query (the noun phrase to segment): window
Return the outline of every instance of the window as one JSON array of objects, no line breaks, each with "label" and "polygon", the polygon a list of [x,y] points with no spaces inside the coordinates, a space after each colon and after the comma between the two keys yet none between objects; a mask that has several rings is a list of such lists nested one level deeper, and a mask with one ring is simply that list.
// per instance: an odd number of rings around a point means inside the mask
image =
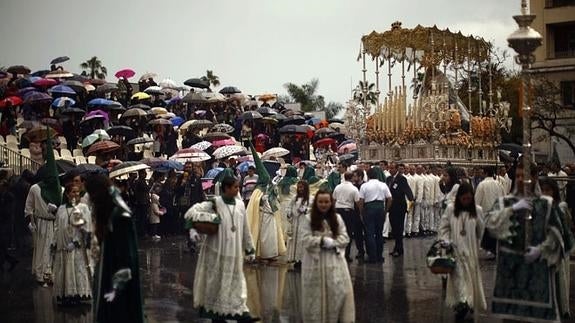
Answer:
[{"label": "window", "polygon": [[575,6],[575,0],[546,0],[546,8],[560,7],[565,6]]},{"label": "window", "polygon": [[575,57],[575,23],[569,23],[567,24],[558,24],[550,26],[552,31],[554,46],[554,58],[566,58]]},{"label": "window", "polygon": [[561,101],[563,106],[567,108],[575,108],[575,81],[563,81],[560,83],[561,93]]}]

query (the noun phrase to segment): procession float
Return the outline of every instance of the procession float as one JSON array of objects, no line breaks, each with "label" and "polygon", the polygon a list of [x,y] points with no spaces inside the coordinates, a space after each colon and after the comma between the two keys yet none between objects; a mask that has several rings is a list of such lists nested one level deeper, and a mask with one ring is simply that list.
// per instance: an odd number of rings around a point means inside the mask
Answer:
[{"label": "procession float", "polygon": [[[498,159],[498,147],[501,141],[500,130],[510,128],[509,103],[500,102],[497,89],[492,89],[491,69],[492,45],[483,39],[432,27],[418,26],[412,29],[403,29],[400,22],[394,22],[390,30],[382,33],[374,32],[362,37],[358,61],[362,62],[363,81],[356,90],[361,94],[347,104],[346,124],[350,125],[349,135],[360,142],[360,159],[368,161],[388,160],[422,164],[443,164],[449,161],[455,165],[495,165]],[[474,78],[478,84],[477,99],[472,101],[472,82],[467,82],[468,102],[464,104],[457,93],[464,77],[468,79]],[[370,59],[374,63],[375,77],[375,91],[375,104],[368,101],[370,94],[367,65]],[[387,92],[381,100],[380,77],[382,73],[387,74]],[[481,82],[489,82],[489,92],[484,94],[481,90]],[[488,79],[481,81],[482,69],[489,69]],[[393,77],[400,73],[399,81]],[[411,82],[406,86],[406,78]],[[394,82],[402,84],[394,86]]]}]

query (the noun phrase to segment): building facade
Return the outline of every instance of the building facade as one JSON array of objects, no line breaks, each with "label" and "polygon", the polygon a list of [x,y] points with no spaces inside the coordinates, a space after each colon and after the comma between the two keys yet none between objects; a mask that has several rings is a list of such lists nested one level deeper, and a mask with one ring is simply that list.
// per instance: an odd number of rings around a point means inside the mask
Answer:
[{"label": "building facade", "polygon": [[[573,133],[571,140],[575,143],[575,0],[530,0],[530,11],[537,17],[531,26],[543,36],[542,44],[535,52],[535,62],[532,66],[532,72],[536,78],[544,78],[555,83],[561,89],[560,103],[563,108],[558,121],[561,126],[561,132],[565,134]],[[545,155],[551,155],[554,144],[562,163],[575,161],[575,156],[569,146],[562,141],[549,138],[546,132],[536,130],[533,134],[533,142],[534,148]]]}]

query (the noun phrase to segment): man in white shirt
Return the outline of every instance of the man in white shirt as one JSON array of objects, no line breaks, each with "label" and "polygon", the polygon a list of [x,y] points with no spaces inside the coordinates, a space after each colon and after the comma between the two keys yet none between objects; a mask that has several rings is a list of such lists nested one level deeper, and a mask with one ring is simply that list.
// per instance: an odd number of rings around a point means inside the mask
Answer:
[{"label": "man in white shirt", "polygon": [[386,184],[378,180],[378,173],[376,169],[372,168],[367,171],[369,181],[362,185],[359,191],[360,202],[359,203],[365,227],[365,239],[368,258],[368,263],[384,262],[383,253],[383,227],[385,220],[385,215],[391,205],[392,199],[391,192]]},{"label": "man in white shirt", "polygon": [[434,179],[431,174],[429,168],[426,167],[423,176],[424,180],[423,187],[422,214],[421,215],[421,223],[424,235],[430,235],[434,225],[433,220],[434,189]]},{"label": "man in white shirt", "polygon": [[416,173],[413,177],[414,187],[415,185],[415,191],[413,191],[415,199],[414,205],[413,218],[411,223],[408,223],[408,236],[418,236],[422,217],[424,213],[424,186],[426,180],[423,173],[424,169],[422,165],[417,165],[415,169],[416,169]]},{"label": "man in white shirt", "polygon": [[512,181],[508,175],[507,172],[507,166],[503,165],[499,167],[498,172],[497,181],[500,183],[504,190],[505,195],[510,194],[512,186]]},{"label": "man in white shirt", "polygon": [[356,205],[360,199],[358,188],[354,186],[352,181],[353,177],[353,172],[345,172],[344,177],[345,181],[336,186],[332,194],[335,201],[336,212],[340,214],[345,224],[350,240],[347,246],[346,245],[345,256],[347,261],[351,262],[350,252],[352,240],[355,240],[358,251],[357,259],[363,260],[365,252],[364,250],[363,233],[363,225],[360,217],[356,210]]}]

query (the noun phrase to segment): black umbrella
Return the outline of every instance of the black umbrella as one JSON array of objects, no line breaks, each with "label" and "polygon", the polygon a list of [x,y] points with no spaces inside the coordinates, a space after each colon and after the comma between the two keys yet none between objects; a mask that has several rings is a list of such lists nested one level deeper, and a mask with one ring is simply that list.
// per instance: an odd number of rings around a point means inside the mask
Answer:
[{"label": "black umbrella", "polygon": [[67,61],[71,59],[67,56],[60,56],[62,57],[58,57],[54,59],[49,63],[51,64],[59,64]]},{"label": "black umbrella", "polygon": [[305,119],[303,116],[297,115],[293,115],[288,117],[284,120],[283,119],[284,124],[288,124],[301,125],[305,123]]},{"label": "black umbrella", "polygon": [[520,145],[513,143],[503,143],[498,146],[498,149],[512,151],[510,152],[522,153],[523,151],[523,147]]},{"label": "black umbrella", "polygon": [[129,145],[133,145],[149,143],[155,141],[152,139],[142,137],[138,137],[130,140],[125,144]]},{"label": "black umbrella", "polygon": [[129,107],[128,109],[138,108],[143,110],[146,111],[151,109],[151,107],[149,105],[141,104],[142,103],[130,106]]},{"label": "black umbrella", "polygon": [[73,89],[78,94],[86,92],[86,88],[85,88],[83,83],[79,81],[75,80],[68,80],[62,83],[62,84],[67,86]]},{"label": "black umbrella", "polygon": [[27,67],[22,65],[17,65],[13,66],[10,66],[6,71],[13,74],[28,74],[32,71]]},{"label": "black umbrella", "polygon": [[340,163],[342,161],[353,161],[357,159],[357,156],[353,154],[346,154],[339,156]]},{"label": "black umbrella", "polygon": [[224,94],[232,94],[241,93],[241,89],[240,91],[237,87],[232,86],[228,86],[223,88],[219,91],[219,93]]},{"label": "black umbrella", "polygon": [[62,109],[61,114],[73,114],[84,115],[85,113],[85,111],[79,108],[72,107],[70,108]]},{"label": "black umbrella", "polygon": [[344,124],[344,121],[342,119],[336,118],[332,118],[327,121],[330,123],[339,123]]},{"label": "black umbrella", "polygon": [[260,119],[264,117],[258,112],[256,111],[247,111],[242,114],[241,117],[242,120],[251,120]]},{"label": "black umbrella", "polygon": [[272,115],[277,113],[278,112],[269,107],[261,107],[256,110],[256,111],[260,113],[260,114],[265,116],[268,115]]},{"label": "black umbrella", "polygon": [[198,78],[193,78],[186,80],[184,83],[185,85],[196,88],[208,89],[210,84],[208,82]]},{"label": "black umbrella", "polygon": [[107,83],[97,87],[96,90],[99,93],[106,93],[116,91],[118,90],[118,86],[116,84],[112,83]]},{"label": "black umbrella", "polygon": [[283,104],[283,103],[276,101],[276,103],[275,101],[271,107],[271,108],[275,110],[280,111],[286,108],[285,107]]},{"label": "black umbrella", "polygon": [[67,160],[61,159],[56,161],[55,160],[57,169],[60,174],[68,172],[76,167],[75,163]]},{"label": "black umbrella", "polygon": [[115,126],[111,127],[105,131],[111,136],[119,136],[131,138],[135,137],[136,133],[135,130],[130,127],[126,126],[120,126]]},{"label": "black umbrella", "polygon": [[303,133],[307,133],[308,128],[303,126],[296,125],[290,124],[292,125],[286,125],[280,128],[279,131],[280,133],[284,134]]},{"label": "black umbrella", "polygon": [[271,117],[279,121],[283,121],[287,119],[288,118],[284,115],[280,113],[276,113],[276,114],[271,115]]},{"label": "black umbrella", "polygon": [[38,71],[37,71],[31,74],[31,76],[38,77],[43,77],[49,73],[51,71],[49,70],[40,70]]}]

